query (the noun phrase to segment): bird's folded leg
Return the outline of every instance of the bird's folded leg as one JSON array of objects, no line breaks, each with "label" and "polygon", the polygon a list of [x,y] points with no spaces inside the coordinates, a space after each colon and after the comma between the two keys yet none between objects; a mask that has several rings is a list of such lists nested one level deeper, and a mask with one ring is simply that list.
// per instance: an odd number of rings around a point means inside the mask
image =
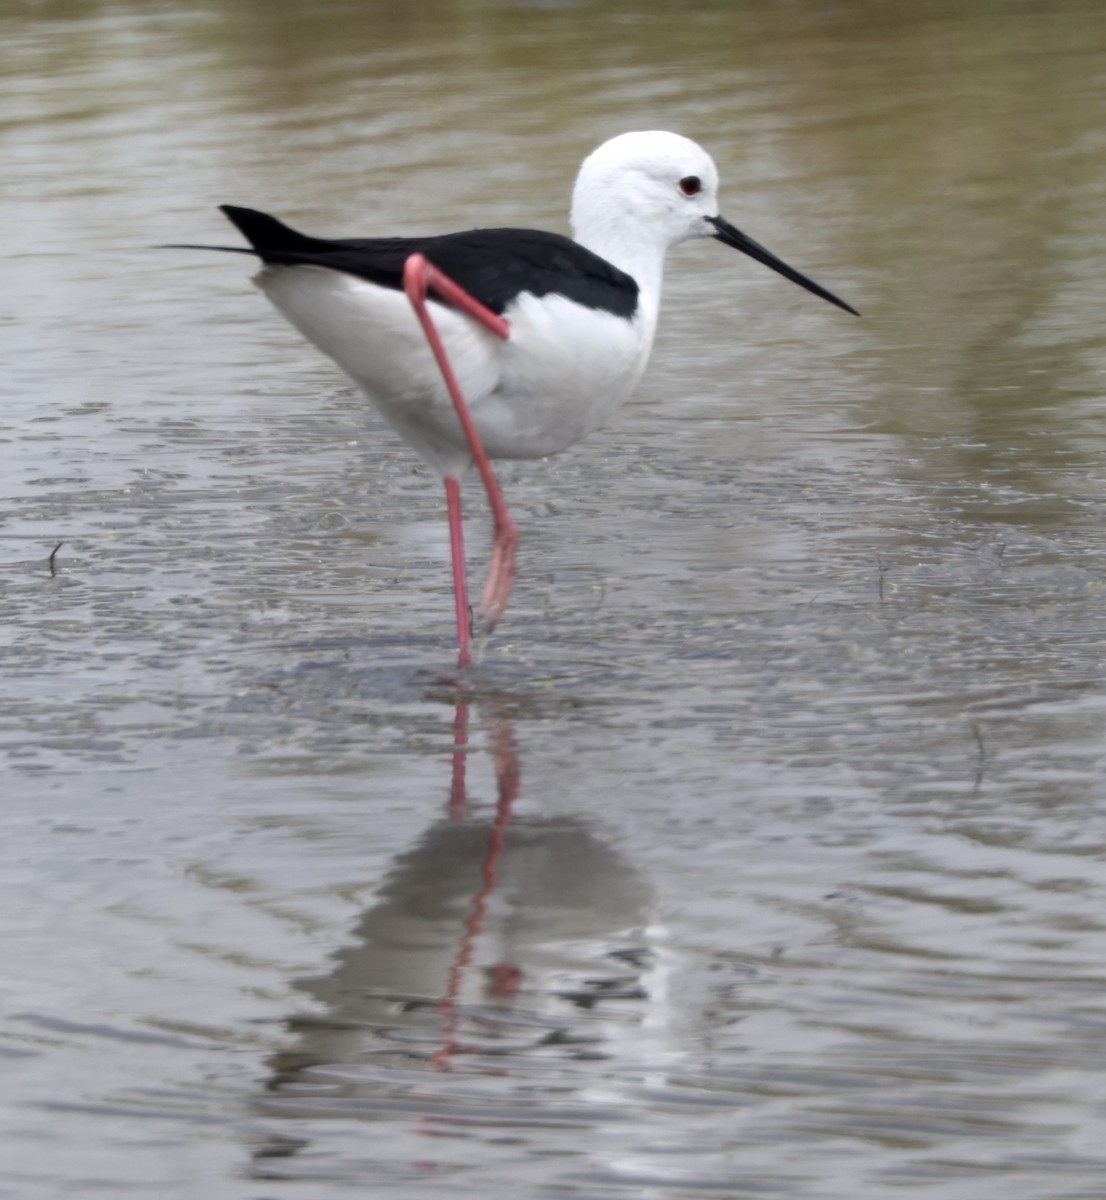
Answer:
[{"label": "bird's folded leg", "polygon": [[[494,525],[493,543],[488,574],[479,611],[486,630],[491,631],[504,611],[514,583],[518,534],[517,526],[507,508],[497,481],[427,305],[430,291],[471,316],[496,336],[505,339],[511,334],[508,322],[482,304],[420,254],[415,252],[406,260],[403,277],[405,291],[416,313],[450,395],[475,464],[482,478],[492,512]],[[456,523],[458,534],[453,540],[455,592],[458,609],[458,637],[461,649],[462,665],[467,662],[471,631],[463,626],[458,580],[464,578],[464,564],[457,561],[459,538],[459,500],[453,493],[457,482],[446,481],[451,510],[457,505]]]}]

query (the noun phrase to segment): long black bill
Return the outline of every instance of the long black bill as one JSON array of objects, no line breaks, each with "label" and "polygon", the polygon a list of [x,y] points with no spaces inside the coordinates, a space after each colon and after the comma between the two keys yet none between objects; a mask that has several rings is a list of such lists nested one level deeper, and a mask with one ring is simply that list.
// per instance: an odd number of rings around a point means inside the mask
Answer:
[{"label": "long black bill", "polygon": [[719,216],[705,218],[716,230],[714,237],[721,242],[742,252],[817,296],[854,315],[860,316],[858,311],[827,290],[785,263],[765,248]]}]

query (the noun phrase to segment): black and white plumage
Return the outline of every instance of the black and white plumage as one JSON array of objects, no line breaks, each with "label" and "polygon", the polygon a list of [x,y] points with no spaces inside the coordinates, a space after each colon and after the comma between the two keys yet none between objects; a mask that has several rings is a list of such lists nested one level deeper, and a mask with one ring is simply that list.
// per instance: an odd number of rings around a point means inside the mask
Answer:
[{"label": "black and white plumage", "polygon": [[647,363],[657,323],[665,254],[683,240],[712,238],[739,250],[846,311],[856,311],[730,225],[718,212],[716,164],[698,144],[670,132],[625,133],[603,144],[584,160],[575,183],[571,216],[574,238],[528,229],[481,229],[430,237],[329,240],[301,234],[265,213],[228,205],[221,209],[251,244],[246,247],[205,247],[258,255],[263,265],[253,280],[283,315],[351,377],[397,431],[444,479],[449,507],[461,662],[467,662],[470,634],[458,481],[475,460],[479,467],[496,517],[492,561],[481,610],[489,629],[504,609],[514,575],[515,530],[487,460],[541,457],[567,448],[603,423],[634,391]]},{"label": "black and white plumage", "polygon": [[671,246],[689,239],[714,238],[748,254],[844,309],[849,307],[749,239],[718,215],[716,164],[698,144],[673,133],[654,131],[619,135],[602,145],[583,162],[573,192],[572,221],[575,238],[526,229],[480,229],[431,237],[326,239],[300,234],[269,215],[229,205],[221,209],[250,242],[250,248],[209,247],[256,254],[264,265],[253,281],[292,324],[344,369],[401,435],[444,478],[459,478],[473,461],[450,398],[402,286],[403,265],[417,251],[510,325],[510,337],[501,340],[456,308],[432,299],[430,308],[487,454],[492,458],[536,458],[565,449],[607,420],[634,390],[644,370],[656,328],[665,253]]},{"label": "black and white plumage", "polygon": [[571,239],[552,232],[511,228],[487,228],[434,236],[351,239],[325,239],[305,236],[264,212],[223,204],[220,209],[250,243],[251,249],[224,246],[220,249],[257,254],[266,266],[314,265],[345,273],[386,288],[401,290],[404,265],[411,254],[420,253],[491,311],[500,315],[523,290],[539,297],[557,293],[578,304],[631,319],[637,306],[638,288],[633,278]]}]

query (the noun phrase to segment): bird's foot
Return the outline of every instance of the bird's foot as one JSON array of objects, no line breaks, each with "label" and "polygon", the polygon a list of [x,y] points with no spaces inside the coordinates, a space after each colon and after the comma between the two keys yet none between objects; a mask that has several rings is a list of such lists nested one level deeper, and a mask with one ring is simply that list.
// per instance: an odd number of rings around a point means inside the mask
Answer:
[{"label": "bird's foot", "polygon": [[506,512],[496,524],[486,583],[478,611],[485,634],[492,631],[505,610],[515,580],[518,537],[517,524]]}]

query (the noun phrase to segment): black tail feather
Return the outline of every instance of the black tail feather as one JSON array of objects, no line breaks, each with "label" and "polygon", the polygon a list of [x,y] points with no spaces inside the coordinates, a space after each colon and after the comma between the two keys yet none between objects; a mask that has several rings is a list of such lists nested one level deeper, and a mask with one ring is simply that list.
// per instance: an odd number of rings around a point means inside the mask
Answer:
[{"label": "black tail feather", "polygon": [[311,263],[319,261],[320,253],[333,252],[335,243],[302,234],[268,214],[248,208],[221,204],[220,209],[250,243],[250,247],[189,244],[172,244],[156,248],[206,250],[256,255],[266,263]]},{"label": "black tail feather", "polygon": [[151,247],[155,249],[181,249],[213,251],[249,254],[259,254],[257,250],[251,247],[231,246],[223,246],[192,244],[174,243],[172,244],[163,244]]},{"label": "black tail feather", "polygon": [[220,205],[220,209],[250,243],[254,250],[264,258],[271,252],[311,253],[326,248],[329,244],[324,240],[311,237],[300,233],[268,214],[248,208],[230,205]]}]

